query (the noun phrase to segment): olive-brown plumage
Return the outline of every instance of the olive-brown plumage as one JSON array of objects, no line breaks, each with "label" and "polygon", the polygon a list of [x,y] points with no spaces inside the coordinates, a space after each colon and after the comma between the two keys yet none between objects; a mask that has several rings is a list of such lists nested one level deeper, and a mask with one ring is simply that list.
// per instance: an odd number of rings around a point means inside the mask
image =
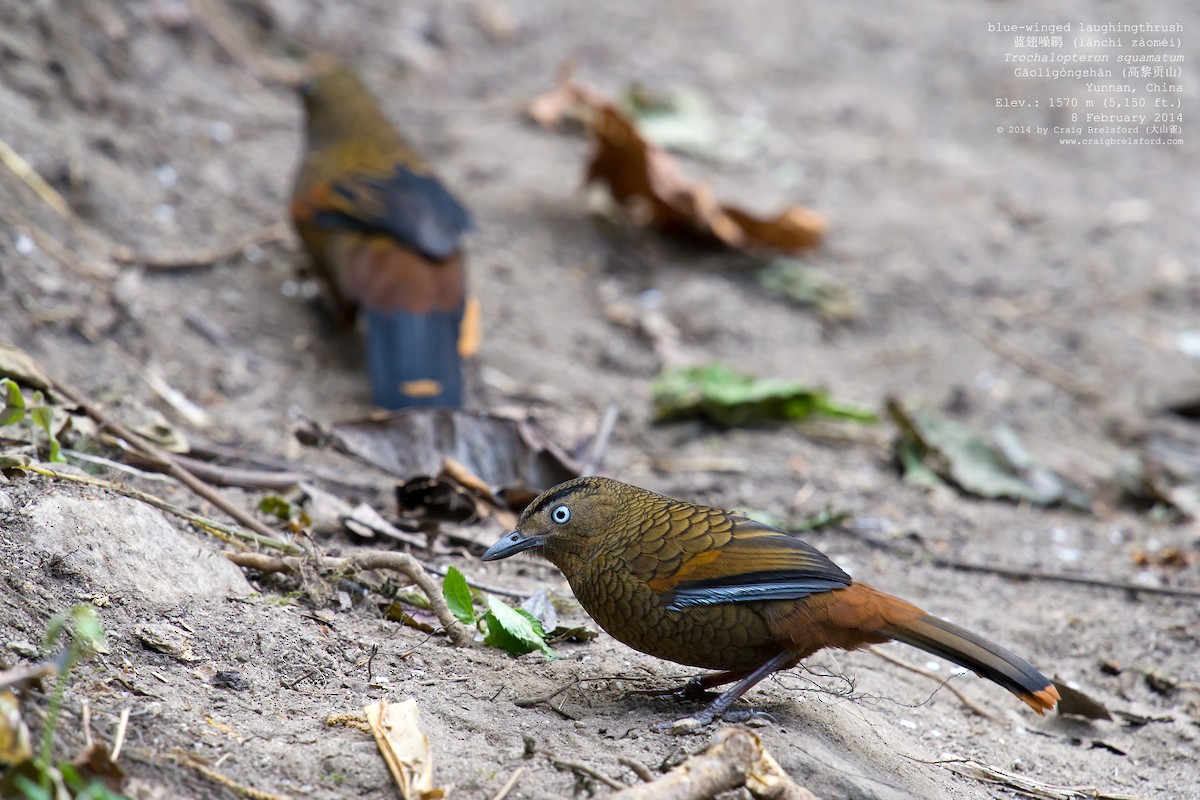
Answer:
[{"label": "olive-brown plumage", "polygon": [[367,319],[367,354],[376,404],[391,408],[413,405],[459,405],[461,400],[461,356],[471,355],[475,347],[477,315],[466,299],[466,282],[459,241],[471,224],[469,213],[439,181],[382,112],[376,100],[353,72],[334,62],[322,62],[301,88],[306,115],[306,151],[295,180],[291,206],[292,218],[339,323],[348,324],[361,308]]},{"label": "olive-brown plumage", "polygon": [[738,681],[693,721],[707,724],[758,681],[826,647],[851,649],[895,639],[951,660],[1008,689],[1039,713],[1054,707],[1059,695],[1050,681],[1022,659],[983,638],[851,578],[822,553],[796,537],[726,511],[675,500],[607,478],[587,477],[560,484],[530,503],[515,529],[482,556],[487,561],[530,550],[541,554],[563,572],[584,609],[611,635],[639,651],[683,664],[724,671],[701,681],[707,687]]}]

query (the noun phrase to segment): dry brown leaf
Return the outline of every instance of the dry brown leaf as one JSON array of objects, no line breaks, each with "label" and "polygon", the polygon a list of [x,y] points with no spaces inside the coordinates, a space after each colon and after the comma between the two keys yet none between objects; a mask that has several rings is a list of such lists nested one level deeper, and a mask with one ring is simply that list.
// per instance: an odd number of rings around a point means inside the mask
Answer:
[{"label": "dry brown leaf", "polygon": [[1177,547],[1172,546],[1163,548],[1155,552],[1151,552],[1138,548],[1134,549],[1132,556],[1133,563],[1137,566],[1145,568],[1156,567],[1179,569],[1190,567],[1195,562],[1192,554]]},{"label": "dry brown leaf", "polygon": [[759,243],[781,251],[798,251],[816,246],[823,236],[826,226],[825,218],[816,212],[804,207],[796,206],[789,207],[772,219],[764,220],[756,218],[736,208],[725,206],[724,210],[742,230],[744,236],[752,243]]},{"label": "dry brown leaf", "polygon": [[325,427],[309,421],[298,433],[304,443],[330,445],[345,453],[372,464],[398,477],[397,498],[401,516],[411,524],[448,522],[459,523],[492,516],[509,529],[515,525],[516,516],[528,501],[552,486],[579,475],[579,468],[571,457],[545,434],[533,420],[436,408],[425,408],[378,414]]},{"label": "dry brown leaf", "polygon": [[13,765],[29,760],[32,756],[32,751],[29,731],[22,717],[19,702],[12,691],[0,691],[0,764]]},{"label": "dry brown leaf", "polygon": [[462,463],[451,457],[444,457],[443,462],[442,474],[457,481],[465,489],[493,501],[490,487]]},{"label": "dry brown leaf", "polygon": [[574,81],[572,65],[566,64],[560,68],[556,84],[553,88],[534,97],[527,105],[525,111],[527,116],[541,127],[551,130],[572,126],[586,127],[590,113],[590,109],[604,103],[603,96],[588,87]]},{"label": "dry brown leaf", "polygon": [[91,781],[99,780],[112,792],[118,792],[123,787],[126,777],[124,771],[112,758],[107,744],[103,742],[97,742],[80,753],[72,762],[84,780]]},{"label": "dry brown leaf", "polygon": [[720,203],[709,186],[687,179],[668,152],[644,139],[628,116],[596,91],[575,82],[568,75],[560,78],[557,87],[532,101],[526,112],[541,125],[552,128],[569,119],[582,119],[592,133],[596,148],[586,170],[586,183],[603,182],[634,223],[669,233],[711,239],[737,250],[794,252],[816,246],[828,226],[821,214],[799,206],[791,206],[772,218],[761,218],[742,209]]},{"label": "dry brown leaf", "polygon": [[38,363],[27,353],[20,348],[4,342],[0,342],[0,378],[8,377],[20,384],[46,391],[50,389],[50,381]]},{"label": "dry brown leaf", "polygon": [[415,700],[409,698],[390,705],[384,700],[366,705],[364,710],[373,735],[400,791],[405,800],[440,800],[449,796],[449,787],[435,787],[433,781],[433,763],[428,739],[418,726],[419,710]]},{"label": "dry brown leaf", "polygon": [[1079,716],[1093,720],[1111,720],[1112,716],[1108,708],[1101,702],[1079,690],[1071,687],[1057,678],[1052,682],[1060,694],[1060,700],[1057,706],[1058,713]]},{"label": "dry brown leaf", "polygon": [[521,486],[541,491],[578,475],[578,468],[564,450],[549,439],[534,420],[496,414],[476,413],[440,408],[421,408],[375,414],[326,426],[309,421],[296,433],[304,443],[330,446],[403,479],[441,474],[449,457],[488,486],[510,488]]}]

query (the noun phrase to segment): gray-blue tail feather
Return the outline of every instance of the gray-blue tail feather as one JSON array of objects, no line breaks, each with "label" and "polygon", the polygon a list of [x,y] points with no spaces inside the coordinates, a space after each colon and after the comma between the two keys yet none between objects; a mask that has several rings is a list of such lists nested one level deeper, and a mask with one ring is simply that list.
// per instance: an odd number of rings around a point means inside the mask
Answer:
[{"label": "gray-blue tail feather", "polygon": [[453,311],[438,311],[420,314],[403,311],[366,310],[368,366],[375,404],[384,408],[395,409],[424,406],[460,407],[462,402],[462,372],[458,348],[459,335],[464,311],[460,308]]}]

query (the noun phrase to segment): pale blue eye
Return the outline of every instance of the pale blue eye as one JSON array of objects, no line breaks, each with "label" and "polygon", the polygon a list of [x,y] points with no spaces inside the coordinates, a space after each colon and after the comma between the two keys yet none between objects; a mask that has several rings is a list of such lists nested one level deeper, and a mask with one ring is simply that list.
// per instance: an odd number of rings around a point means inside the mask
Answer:
[{"label": "pale blue eye", "polygon": [[570,518],[571,512],[568,506],[564,505],[560,505],[551,510],[550,517],[553,522],[557,524],[565,524]]}]

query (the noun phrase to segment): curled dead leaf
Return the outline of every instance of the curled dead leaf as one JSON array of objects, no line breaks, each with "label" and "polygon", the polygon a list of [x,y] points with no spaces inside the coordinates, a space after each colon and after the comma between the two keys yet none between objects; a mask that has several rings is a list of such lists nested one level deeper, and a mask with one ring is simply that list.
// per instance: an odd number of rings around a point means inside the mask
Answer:
[{"label": "curled dead leaf", "polygon": [[596,91],[574,81],[569,75],[561,76],[557,87],[532,101],[526,112],[544,127],[556,127],[567,119],[579,119],[589,128],[596,146],[585,173],[585,183],[602,183],[635,224],[673,234],[707,239],[740,250],[794,252],[816,246],[824,235],[827,225],[823,216],[807,208],[794,205],[771,217],[760,217],[740,208],[720,203],[709,186],[686,178],[673,158],[663,149],[647,141],[624,112]]},{"label": "curled dead leaf", "polygon": [[428,739],[419,726],[419,710],[415,700],[407,698],[400,702],[390,704],[383,700],[365,706],[363,710],[381,753],[404,800],[439,800],[449,795],[449,786],[434,786],[432,756]]}]

